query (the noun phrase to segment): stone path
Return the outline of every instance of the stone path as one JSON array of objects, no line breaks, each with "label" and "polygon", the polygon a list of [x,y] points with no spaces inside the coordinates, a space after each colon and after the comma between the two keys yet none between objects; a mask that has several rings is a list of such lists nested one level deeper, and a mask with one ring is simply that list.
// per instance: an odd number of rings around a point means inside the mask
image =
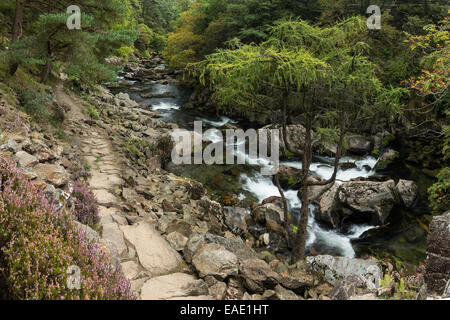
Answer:
[{"label": "stone path", "polygon": [[125,185],[121,175],[124,169],[122,155],[114,150],[112,142],[105,129],[97,125],[90,125],[88,117],[84,115],[79,102],[65,93],[61,86],[57,86],[55,95],[58,103],[68,111],[65,125],[66,131],[73,143],[77,144],[85,163],[89,169],[91,176],[89,180],[89,186],[97,197],[99,205],[100,225],[100,236],[112,260],[120,262],[124,274],[131,283],[133,292],[138,299],[192,299],[197,300],[210,299],[208,289],[204,282],[191,275],[179,272],[185,264],[180,254],[172,248],[165,238],[159,233],[149,221],[143,221],[130,225],[126,213],[122,210],[123,201],[120,196]]}]

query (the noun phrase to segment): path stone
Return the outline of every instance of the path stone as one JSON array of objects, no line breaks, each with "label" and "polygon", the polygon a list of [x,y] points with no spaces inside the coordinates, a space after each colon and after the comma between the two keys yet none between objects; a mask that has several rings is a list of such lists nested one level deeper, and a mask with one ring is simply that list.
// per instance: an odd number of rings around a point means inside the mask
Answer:
[{"label": "path stone", "polygon": [[187,299],[202,300],[210,298],[207,286],[202,280],[197,280],[194,276],[182,273],[176,273],[168,275],[162,276],[150,279],[143,286],[141,290],[141,300],[183,300]]},{"label": "path stone", "polygon": [[127,250],[127,246],[126,246],[123,235],[121,231],[116,223],[108,223],[110,224],[103,225],[102,236],[103,238],[112,242],[117,247],[118,253],[119,256],[123,255]]},{"label": "path stone", "polygon": [[144,222],[139,223],[139,224],[131,226],[121,226],[120,228],[123,232],[126,239],[134,245],[141,265],[152,274],[152,276],[165,274],[177,267],[182,261],[181,257],[170,245],[152,226]]}]

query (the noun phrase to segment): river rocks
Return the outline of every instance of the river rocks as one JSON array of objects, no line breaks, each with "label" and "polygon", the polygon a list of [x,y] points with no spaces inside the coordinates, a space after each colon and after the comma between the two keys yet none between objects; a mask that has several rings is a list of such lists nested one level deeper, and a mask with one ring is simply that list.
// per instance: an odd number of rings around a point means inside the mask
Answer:
[{"label": "river rocks", "polygon": [[360,276],[369,290],[374,290],[379,287],[379,281],[382,277],[382,272],[377,260],[373,259],[364,260],[362,259],[354,259],[343,257],[335,257],[327,255],[320,255],[312,257],[307,257],[307,261],[313,270],[320,273],[329,284],[337,285],[339,281],[350,276]]},{"label": "river rocks", "polygon": [[120,107],[132,108],[136,108],[138,107],[138,103],[131,99],[128,94],[124,93],[120,93],[116,95],[114,100],[116,105]]},{"label": "river rocks", "polygon": [[374,144],[372,140],[360,135],[350,135],[346,137],[346,138],[348,149],[349,152],[360,155],[364,155],[368,154],[372,151],[373,147]]},{"label": "river rocks", "polygon": [[314,279],[313,275],[300,269],[296,269],[295,271],[288,275],[283,275],[280,279],[280,284],[284,287],[291,290],[296,293],[303,295],[305,291],[313,287],[314,283]]},{"label": "river rocks", "polygon": [[434,217],[429,227],[430,231],[428,235],[427,243],[428,247],[427,252],[428,256],[426,262],[425,282],[426,282],[428,291],[435,294],[442,295],[447,284],[450,279],[450,211],[448,211],[442,215]]},{"label": "river rocks", "polygon": [[321,221],[327,223],[331,225],[335,225],[332,214],[336,210],[336,206],[338,202],[337,195],[340,185],[336,184],[324,193],[320,199],[319,204],[319,210],[316,211],[316,218]]},{"label": "river rocks", "polygon": [[159,98],[174,98],[174,95],[172,93],[168,92],[165,92],[160,94],[150,93],[144,93],[140,94],[141,97],[146,99]]},{"label": "river rocks", "polygon": [[145,222],[141,222],[136,225],[130,226],[120,226],[120,228],[123,232],[125,237],[135,248],[140,262],[144,268],[150,272],[153,276],[168,273],[179,265],[182,261],[181,257],[170,245],[152,226]]},{"label": "river rocks", "polygon": [[301,178],[302,174],[300,169],[293,168],[288,166],[280,165],[279,168],[277,175],[280,183],[281,187],[285,189],[298,189],[301,185]]},{"label": "river rocks", "polygon": [[399,153],[396,151],[392,149],[388,149],[380,156],[374,169],[377,171],[381,171],[385,170],[394,162],[399,158]]},{"label": "river rocks", "polygon": [[173,274],[156,277],[149,280],[141,287],[141,300],[185,300],[189,298],[200,300],[210,299],[208,288],[203,280],[197,280],[194,276],[183,273],[173,273]]},{"label": "river rocks", "polygon": [[212,276],[220,280],[225,280],[229,275],[238,275],[238,260],[236,256],[222,246],[214,243],[209,243],[200,247],[192,258],[192,262],[201,277]]},{"label": "river rocks", "polygon": [[241,275],[244,279],[245,286],[252,292],[263,293],[267,289],[272,289],[278,284],[279,278],[278,274],[273,271],[265,261],[258,259],[248,259],[241,262],[239,266],[239,270]]},{"label": "river rocks", "polygon": [[60,187],[64,185],[69,181],[69,177],[66,171],[62,166],[55,164],[37,164],[33,169],[39,178],[52,184],[56,186],[56,187]]},{"label": "river rocks", "polygon": [[344,183],[338,190],[337,198],[339,202],[337,211],[339,215],[340,225],[348,218],[363,221],[374,224],[384,224],[396,202],[394,194],[395,184],[393,180],[390,180],[385,182],[361,181],[352,181]]},{"label": "river rocks", "polygon": [[410,208],[414,205],[418,195],[418,187],[414,181],[404,180],[399,180],[398,185],[397,183],[396,188],[401,197],[406,208]]},{"label": "river rocks", "polygon": [[266,226],[268,230],[278,233],[284,233],[283,223],[285,220],[283,209],[275,204],[271,203],[267,203],[259,206],[252,211],[252,214],[256,222]]},{"label": "river rocks", "polygon": [[246,233],[247,231],[247,221],[252,218],[245,208],[231,207],[223,207],[223,214],[225,218],[225,223],[231,230],[237,234]]}]

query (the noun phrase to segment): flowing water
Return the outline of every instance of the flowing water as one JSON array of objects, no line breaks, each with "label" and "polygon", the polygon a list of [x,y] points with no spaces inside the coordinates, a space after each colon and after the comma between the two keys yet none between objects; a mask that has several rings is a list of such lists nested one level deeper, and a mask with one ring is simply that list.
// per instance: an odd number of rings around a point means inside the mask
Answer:
[{"label": "flowing water", "polygon": [[[190,165],[170,166],[169,170],[179,175],[189,177],[197,180],[204,184],[215,199],[229,204],[248,207],[254,202],[260,202],[264,199],[271,196],[279,196],[278,188],[274,185],[271,177],[261,175],[260,171],[261,167],[270,165],[266,158],[251,158],[246,154],[246,165]],[[360,256],[365,253],[386,256],[386,252],[399,257],[404,261],[416,264],[424,259],[425,238],[426,234],[422,234],[410,243],[404,241],[403,232],[410,230],[410,227],[403,228],[401,232],[387,236],[383,233],[383,238],[371,238],[367,241],[360,241],[363,234],[376,227],[368,225],[352,225],[346,234],[328,228],[318,223],[314,217],[315,206],[311,204],[309,217],[307,247],[322,254],[329,254],[350,257]],[[114,93],[125,92],[133,99],[139,103],[148,104],[150,109],[158,111],[162,119],[168,122],[177,123],[180,127],[192,130],[194,121],[203,121],[203,132],[211,128],[219,128],[227,124],[243,126],[243,124],[224,116],[206,115],[194,110],[188,110],[180,108],[188,99],[190,90],[173,81],[164,84],[156,81],[147,82],[130,82],[129,86],[111,89]],[[363,158],[345,157],[341,159],[342,164],[350,162],[356,164],[351,169],[339,170],[337,175],[338,183],[342,183],[351,179],[361,177],[368,177],[374,174],[373,169],[378,160],[368,156]],[[332,163],[334,158],[315,156],[311,168],[312,174],[327,179],[331,177],[333,170]],[[298,218],[302,204],[297,195],[297,190],[284,190],[288,201],[290,211]],[[141,97],[142,93],[161,94],[170,92],[171,97],[146,99]],[[206,138],[213,142],[221,141],[221,135],[217,132],[209,132]],[[301,169],[301,160],[297,161],[282,161],[283,165]],[[416,227],[414,233],[420,233]],[[360,244],[354,245],[359,240]]]}]

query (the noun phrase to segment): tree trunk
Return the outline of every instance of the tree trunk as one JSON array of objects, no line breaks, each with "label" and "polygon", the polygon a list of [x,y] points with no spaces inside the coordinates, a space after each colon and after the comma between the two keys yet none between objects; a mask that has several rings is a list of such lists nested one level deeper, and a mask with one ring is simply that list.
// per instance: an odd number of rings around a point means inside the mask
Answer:
[{"label": "tree trunk", "polygon": [[[12,39],[11,44],[17,41],[22,37],[23,27],[24,10],[25,6],[25,0],[16,0],[16,9],[14,22],[12,32]],[[19,65],[17,62],[13,62],[10,66],[10,74],[13,75],[15,74],[17,70]]]},{"label": "tree trunk", "polygon": [[310,202],[309,195],[309,172],[311,163],[312,155],[312,139],[311,135],[312,125],[311,116],[306,113],[306,128],[305,147],[304,154],[302,158],[302,168],[303,182],[301,190],[301,199],[302,203],[301,212],[301,216],[298,225],[298,229],[295,243],[294,248],[292,254],[292,262],[293,264],[304,258],[305,254],[305,250],[307,235],[307,229],[309,217],[309,206]]},{"label": "tree trunk", "polygon": [[41,74],[41,82],[44,83],[47,81],[51,71],[52,65],[52,59],[51,57],[52,53],[51,48],[51,44],[49,40],[47,43],[47,60],[43,70]]}]

